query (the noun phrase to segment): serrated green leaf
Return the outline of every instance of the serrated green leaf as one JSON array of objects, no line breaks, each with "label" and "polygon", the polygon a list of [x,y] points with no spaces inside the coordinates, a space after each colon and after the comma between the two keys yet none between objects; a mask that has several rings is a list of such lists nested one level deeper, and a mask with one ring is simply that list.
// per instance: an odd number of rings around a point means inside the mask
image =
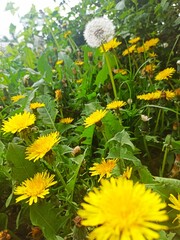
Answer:
[{"label": "serrated green leaf", "polygon": [[52,69],[48,62],[46,54],[43,54],[39,59],[37,65],[38,71],[42,74],[44,78],[47,82],[51,82],[52,80],[53,72],[52,74]]},{"label": "serrated green leaf", "polygon": [[124,130],[121,130],[123,131],[117,133],[114,137],[109,140],[108,142],[112,141],[116,141],[116,142],[120,143],[121,146],[128,145],[133,149],[135,148],[133,143],[131,142],[129,134]]},{"label": "serrated green leaf", "polygon": [[36,56],[34,52],[29,48],[28,47],[24,47],[23,52],[22,58],[24,63],[24,66],[27,67],[34,69],[35,68]]}]

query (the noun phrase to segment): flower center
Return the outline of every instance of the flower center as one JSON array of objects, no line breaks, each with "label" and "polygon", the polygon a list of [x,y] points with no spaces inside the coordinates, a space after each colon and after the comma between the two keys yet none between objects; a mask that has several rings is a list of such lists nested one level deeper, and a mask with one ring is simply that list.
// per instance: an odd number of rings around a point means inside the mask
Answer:
[{"label": "flower center", "polygon": [[99,39],[100,38],[101,40],[103,33],[104,35],[104,30],[101,28],[97,29],[94,33],[94,35]]}]

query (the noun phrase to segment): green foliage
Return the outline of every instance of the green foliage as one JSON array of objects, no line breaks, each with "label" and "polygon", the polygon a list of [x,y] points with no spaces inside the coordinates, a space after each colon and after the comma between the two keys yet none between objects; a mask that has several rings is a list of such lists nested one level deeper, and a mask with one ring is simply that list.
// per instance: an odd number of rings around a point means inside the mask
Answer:
[{"label": "green foliage", "polygon": [[[33,4],[29,13],[20,18],[24,24],[24,28],[19,34],[12,22],[9,30],[11,38],[3,37],[2,41],[7,42],[7,47],[0,49],[0,126],[0,231],[8,229],[13,239],[34,238],[31,227],[38,227],[42,232],[42,239],[55,240],[84,240],[91,229],[79,225],[77,213],[86,193],[99,186],[98,177],[91,176],[89,168],[97,164],[101,164],[102,160],[116,160],[116,166],[111,173],[111,177],[122,177],[127,168],[132,168],[131,181],[140,182],[159,194],[168,205],[170,193],[177,197],[180,189],[180,169],[179,162],[180,146],[179,99],[179,70],[176,70],[179,53],[179,0],[147,0],[96,1],[84,0],[69,11],[65,17],[61,14],[68,1],[65,1],[53,10],[48,8],[38,12]],[[108,16],[115,26],[115,37],[120,43],[117,47],[113,47],[104,53],[98,48],[92,48],[86,44],[83,35],[86,23],[93,18],[104,15]],[[25,199],[16,203],[14,189],[28,179],[32,179],[36,173],[45,171],[54,176],[55,185],[48,187],[46,194],[42,197],[38,195],[37,202],[29,206]],[[4,121],[24,111],[29,111],[36,116],[36,122],[18,133],[9,132],[5,134],[3,130]],[[30,161],[26,159],[26,149],[40,137],[56,131],[60,134],[60,141],[51,146],[51,140],[35,146],[34,150],[38,154],[46,150],[45,154],[36,161]],[[167,211],[169,219],[167,223],[169,231],[159,231],[159,239],[166,240],[178,240],[180,235],[178,221],[172,222],[179,212],[167,206]],[[91,126],[85,127],[84,121],[94,112],[101,109],[107,110],[107,114],[100,120],[93,118]],[[166,79],[156,80],[156,75],[166,68],[173,68],[174,73]],[[107,109],[107,105],[115,100],[125,102],[124,106]],[[9,2],[5,8],[13,14],[17,11],[13,2]],[[156,98],[150,97],[139,99],[145,94],[154,94],[161,90],[161,95]],[[144,43],[158,38],[157,42],[145,50]],[[30,103],[44,103],[43,107],[32,109]],[[22,94],[24,98],[14,102],[11,97]],[[138,37],[139,39],[135,44],[128,41]],[[35,186],[30,192],[34,190],[41,190],[41,186]],[[10,127],[18,127],[16,121]],[[67,118],[72,118],[71,124]],[[134,44],[134,51],[130,51]],[[64,118],[68,121],[60,122]]]}]

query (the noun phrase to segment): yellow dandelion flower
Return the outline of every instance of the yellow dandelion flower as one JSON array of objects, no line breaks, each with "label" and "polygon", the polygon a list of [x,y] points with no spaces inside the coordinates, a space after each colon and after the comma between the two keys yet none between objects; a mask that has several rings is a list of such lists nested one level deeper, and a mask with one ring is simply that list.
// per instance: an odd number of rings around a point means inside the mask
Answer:
[{"label": "yellow dandelion flower", "polygon": [[124,69],[113,69],[113,72],[116,74],[121,73],[122,75],[126,75],[127,73],[128,72]]},{"label": "yellow dandelion flower", "polygon": [[37,203],[38,199],[39,198],[44,199],[45,195],[49,194],[49,187],[57,183],[57,181],[54,181],[54,176],[56,175],[51,175],[46,171],[47,172],[37,173],[33,176],[35,177],[26,180],[19,186],[17,186],[14,192],[15,195],[22,195],[16,198],[16,202],[23,201],[21,200],[29,199],[25,202],[29,203],[29,205],[32,205],[33,203]]},{"label": "yellow dandelion flower", "polygon": [[36,118],[34,114],[25,111],[24,113],[20,113],[16,114],[8,119],[3,121],[3,125],[2,130],[7,133],[8,132],[14,133],[19,132],[20,132],[25,129],[32,125],[35,122]]},{"label": "yellow dandelion flower", "polygon": [[58,60],[56,63],[56,65],[63,65],[64,64],[64,60]]},{"label": "yellow dandelion flower", "polygon": [[145,49],[149,49],[151,47],[156,46],[159,41],[159,38],[151,38],[153,39],[148,40],[144,43]]},{"label": "yellow dandelion flower", "polygon": [[149,57],[153,58],[157,57],[157,54],[153,52],[148,54],[149,56]]},{"label": "yellow dandelion flower", "polygon": [[159,239],[158,231],[162,229],[166,230],[168,227],[159,223],[168,220],[168,217],[164,208],[166,207],[166,203],[162,202],[161,197],[150,189],[146,189],[145,185],[139,183],[133,184],[133,181],[121,177],[116,179],[112,177],[110,180],[102,179],[100,189],[94,188],[84,199],[85,203],[81,204],[83,208],[78,211],[78,215],[82,218],[81,224],[85,226],[90,226],[95,227],[89,235],[89,239],[104,240],[115,240],[119,239],[128,240],[138,240],[136,239],[146,240]]},{"label": "yellow dandelion flower", "polygon": [[154,64],[149,64],[145,66],[142,70],[142,74],[148,73],[151,74],[153,73],[156,67]]},{"label": "yellow dandelion flower", "polygon": [[68,38],[67,37],[72,34],[72,32],[70,31],[68,31],[64,33],[64,38]]},{"label": "yellow dandelion flower", "polygon": [[62,92],[59,88],[58,90],[55,90],[55,97],[56,101],[60,101],[62,98]]},{"label": "yellow dandelion flower", "polygon": [[126,105],[126,102],[122,101],[114,101],[112,102],[106,105],[108,106],[105,108],[110,109],[118,109]]},{"label": "yellow dandelion flower", "polygon": [[80,66],[81,66],[85,63],[84,62],[80,60],[76,60],[75,63],[75,65]]},{"label": "yellow dandelion flower", "polygon": [[110,42],[105,43],[100,47],[100,51],[103,52],[108,52],[110,50],[114,49],[121,44],[122,44],[122,42],[118,42],[116,39],[116,38],[113,39],[109,41]]},{"label": "yellow dandelion flower", "polygon": [[36,161],[39,159],[43,158],[53,147],[53,146],[59,142],[60,138],[59,134],[58,132],[54,132],[44,136],[41,136],[36,140],[30,146],[26,148],[26,159]]},{"label": "yellow dandelion flower", "polygon": [[132,53],[136,50],[136,45],[133,45],[123,51],[122,55],[125,56]]},{"label": "yellow dandelion flower", "polygon": [[124,172],[122,176],[122,178],[130,179],[131,177],[132,171],[132,167],[130,167],[128,166],[126,170]]},{"label": "yellow dandelion flower", "polygon": [[166,99],[169,100],[175,97],[176,96],[175,92],[168,90],[165,91]]},{"label": "yellow dandelion flower", "polygon": [[21,99],[25,98],[25,96],[23,95],[15,95],[17,96],[12,96],[11,99],[14,103],[20,100]]},{"label": "yellow dandelion flower", "polygon": [[140,39],[140,37],[136,37],[136,38],[131,39],[128,41],[130,44],[134,44],[138,42]]},{"label": "yellow dandelion flower", "polygon": [[60,123],[68,124],[73,123],[71,122],[75,119],[73,118],[67,117],[69,118],[64,118],[60,119]]},{"label": "yellow dandelion flower", "polygon": [[155,80],[167,80],[172,77],[173,73],[175,73],[175,69],[171,67],[172,68],[167,68],[160,72],[155,76]]},{"label": "yellow dandelion flower", "polygon": [[93,167],[89,168],[91,175],[91,176],[100,175],[100,177],[98,181],[99,182],[106,174],[106,178],[109,178],[111,175],[112,170],[113,170],[116,165],[117,160],[115,159],[113,159],[105,161],[105,159],[103,158],[101,163],[95,163],[94,162]]},{"label": "yellow dandelion flower", "polygon": [[43,103],[35,102],[30,104],[30,109],[33,109],[31,110],[35,109],[40,108],[45,106],[45,104]]},{"label": "yellow dandelion flower", "polygon": [[92,125],[100,122],[103,117],[107,114],[107,110],[96,110],[96,111],[92,113],[89,117],[86,118],[84,122],[85,128],[86,128]]},{"label": "yellow dandelion flower", "polygon": [[158,91],[150,93],[139,95],[138,94],[137,99],[144,100],[156,100],[161,98],[161,96],[162,92],[160,90],[156,90]]},{"label": "yellow dandelion flower", "polygon": [[76,80],[76,83],[81,84],[83,80],[84,79],[80,79]]},{"label": "yellow dandelion flower", "polygon": [[137,53],[141,53],[145,52],[150,48],[147,48],[147,47],[143,45],[144,46],[137,47]]},{"label": "yellow dandelion flower", "polygon": [[[180,212],[180,195],[179,193],[177,198],[172,194],[170,194],[169,200],[170,200],[172,204],[168,204],[170,207]],[[177,214],[177,217],[175,218],[173,222],[177,220],[178,218],[180,221],[180,214]]]}]

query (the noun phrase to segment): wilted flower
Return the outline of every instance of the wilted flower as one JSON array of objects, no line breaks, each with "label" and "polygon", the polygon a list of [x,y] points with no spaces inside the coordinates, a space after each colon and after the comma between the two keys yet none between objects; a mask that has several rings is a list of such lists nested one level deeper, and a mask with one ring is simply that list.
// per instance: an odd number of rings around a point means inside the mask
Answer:
[{"label": "wilted flower", "polygon": [[141,116],[141,120],[144,122],[146,122],[150,120],[150,119],[152,119],[147,116],[142,114]]},{"label": "wilted flower", "polygon": [[70,31],[66,31],[64,34],[64,38],[66,38],[73,33],[69,30]]},{"label": "wilted flower", "polygon": [[81,152],[81,150],[80,146],[76,146],[72,151],[72,155],[75,156]]},{"label": "wilted flower", "polygon": [[62,98],[62,92],[59,88],[58,90],[55,90],[55,97],[56,101],[60,101]]},{"label": "wilted flower", "polygon": [[114,36],[115,32],[115,27],[110,19],[103,17],[97,17],[92,20],[88,22],[85,28],[84,35],[84,37],[87,43],[90,47],[98,47],[105,43],[109,42]]}]

